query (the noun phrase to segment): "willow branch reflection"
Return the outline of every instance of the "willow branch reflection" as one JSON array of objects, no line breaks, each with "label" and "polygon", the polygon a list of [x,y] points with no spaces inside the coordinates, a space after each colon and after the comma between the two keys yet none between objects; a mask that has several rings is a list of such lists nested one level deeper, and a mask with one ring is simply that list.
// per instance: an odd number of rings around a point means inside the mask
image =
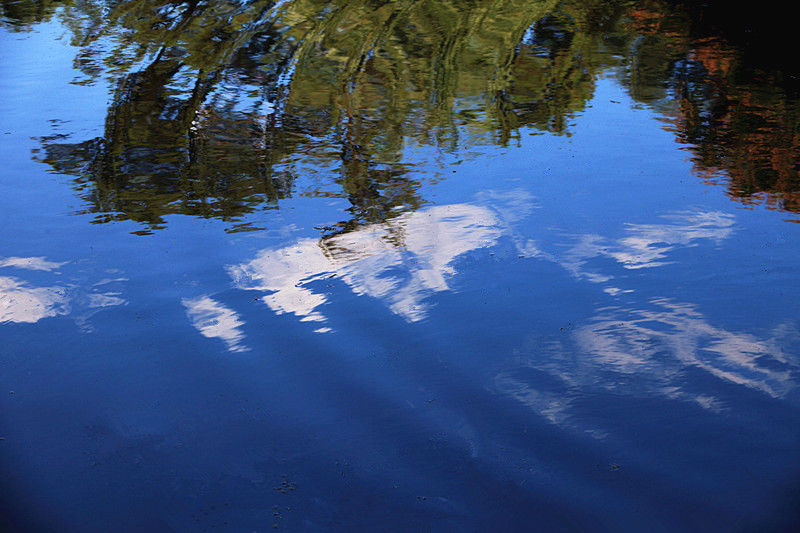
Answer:
[{"label": "willow branch reflection", "polygon": [[[62,137],[44,137],[41,159],[59,172],[79,175],[76,184],[98,222],[132,219],[155,229],[164,225],[164,216],[175,213],[234,219],[257,209],[272,207],[293,192],[298,163],[341,187],[341,194],[353,203],[351,225],[382,220],[402,209],[416,209],[425,203],[408,168],[421,162],[404,162],[403,150],[411,142],[447,151],[475,142],[507,144],[521,126],[531,126],[556,133],[565,133],[569,116],[582,109],[593,91],[595,73],[606,58],[593,50],[601,34],[578,35],[581,23],[569,15],[554,14],[555,1],[511,0],[478,3],[414,1],[365,6],[360,2],[246,2],[241,4],[148,2],[133,0],[113,7],[103,18],[86,16],[72,28],[82,48],[77,64],[86,76],[80,83],[91,83],[103,74],[115,80],[103,138],[67,144]],[[586,19],[586,8],[572,14]]]},{"label": "willow branch reflection", "polygon": [[742,60],[737,42],[711,34],[671,3],[577,2],[546,0],[510,0],[483,2],[412,0],[386,3],[297,1],[189,2],[131,0],[108,7],[90,2],[17,14],[10,6],[4,10],[21,27],[57,14],[72,31],[74,44],[82,46],[75,63],[84,76],[75,83],[94,83],[104,77],[114,82],[103,138],[74,142],[43,136],[41,159],[58,172],[76,175],[75,184],[98,222],[131,219],[149,226],[145,233],[164,226],[165,216],[176,213],[235,220],[258,209],[272,209],[295,191],[298,177],[309,171],[340,188],[337,195],[353,202],[351,227],[392,217],[398,207],[414,210],[425,204],[412,169],[432,162],[409,159],[402,150],[410,144],[432,146],[441,151],[457,151],[473,143],[506,145],[524,129],[569,135],[570,122],[591,100],[598,75],[615,71],[634,99],[655,109],[671,122],[668,127],[689,148],[701,178],[727,185],[732,199],[797,212],[800,184],[796,128],[800,113],[790,71],[760,74],[757,66]]}]

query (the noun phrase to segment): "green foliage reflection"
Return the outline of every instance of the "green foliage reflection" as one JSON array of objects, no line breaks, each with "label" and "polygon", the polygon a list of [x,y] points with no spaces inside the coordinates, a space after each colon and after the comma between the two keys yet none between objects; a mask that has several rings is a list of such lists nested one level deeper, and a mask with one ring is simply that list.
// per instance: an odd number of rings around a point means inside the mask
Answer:
[{"label": "green foliage reflection", "polygon": [[[704,60],[690,19],[679,10],[659,2],[555,0],[357,0],[201,1],[133,0],[105,3],[86,1],[30,10],[13,20],[33,22],[56,13],[72,31],[73,43],[81,48],[74,62],[83,74],[75,83],[93,84],[102,78],[112,82],[113,94],[102,138],[69,144],[59,137],[43,138],[39,158],[61,173],[71,174],[97,222],[131,219],[158,229],[171,213],[236,220],[252,210],[275,208],[281,199],[296,193],[298,175],[315,184],[301,193],[348,198],[352,216],[340,229],[381,220],[423,205],[418,174],[404,153],[412,145],[430,146],[441,152],[457,152],[468,145],[512,143],[523,127],[560,135],[569,133],[570,122],[593,95],[596,77],[615,67],[633,98],[670,117],[677,137],[691,145],[700,174],[730,173],[733,197],[751,199],[762,191],[774,191],[777,207],[799,211],[799,202],[789,200],[799,189],[796,138],[776,138],[778,130],[796,131],[797,107],[780,95],[768,96],[770,84],[743,86],[732,70],[723,72]],[[754,112],[769,124],[754,138],[748,125],[736,125],[755,116],[749,110],[730,116],[730,109],[744,110],[757,91],[772,116]],[[735,48],[717,47],[718,64],[735,56]],[[754,143],[764,149],[744,157],[737,146]],[[782,159],[775,168],[775,142]]]},{"label": "green foliage reflection", "polygon": [[[131,218],[157,228],[171,212],[232,219],[256,208],[269,208],[291,193],[298,172],[320,174],[320,183],[334,181],[353,205],[350,225],[375,220],[421,205],[418,182],[403,161],[403,150],[411,143],[435,146],[439,151],[452,151],[467,142],[508,143],[524,124],[555,133],[566,133],[569,117],[584,106],[592,92],[597,63],[590,35],[578,33],[579,17],[556,11],[555,0],[408,0],[399,2],[290,0],[282,2],[181,2],[133,0],[112,5],[104,16],[98,7],[63,10],[81,50],[75,62],[85,76],[77,83],[92,83],[102,76],[114,80],[115,88],[103,138],[70,145],[45,138],[42,159],[57,171],[78,175],[77,183],[100,221]],[[526,38],[535,22],[542,30]]]}]

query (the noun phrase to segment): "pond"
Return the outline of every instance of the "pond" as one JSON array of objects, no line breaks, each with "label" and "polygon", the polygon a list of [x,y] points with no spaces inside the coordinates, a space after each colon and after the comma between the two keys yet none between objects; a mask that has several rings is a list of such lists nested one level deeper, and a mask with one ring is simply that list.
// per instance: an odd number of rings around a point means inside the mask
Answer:
[{"label": "pond", "polygon": [[716,3],[610,0],[338,0],[191,0],[1,0],[0,5],[0,363],[0,530],[29,532],[370,531],[622,532],[795,531],[800,521],[800,71],[780,60],[781,33],[755,15],[743,22]]}]

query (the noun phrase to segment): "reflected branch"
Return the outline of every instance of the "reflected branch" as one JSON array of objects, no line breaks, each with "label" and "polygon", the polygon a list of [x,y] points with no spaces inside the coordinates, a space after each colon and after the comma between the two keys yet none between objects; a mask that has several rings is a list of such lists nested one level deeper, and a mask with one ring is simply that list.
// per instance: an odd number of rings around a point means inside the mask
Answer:
[{"label": "reflected branch", "polygon": [[[737,58],[736,48],[719,39],[695,38],[696,26],[683,10],[667,3],[533,0],[471,1],[406,0],[402,2],[301,0],[226,2],[132,0],[111,5],[84,2],[51,11],[63,19],[81,48],[76,63],[86,77],[75,83],[95,83],[104,76],[113,86],[104,137],[76,143],[57,137],[43,137],[40,158],[58,172],[76,176],[75,185],[98,222],[131,219],[157,230],[172,213],[236,221],[257,210],[276,208],[281,200],[297,193],[297,181],[312,175],[314,183],[337,184],[338,192],[311,186],[303,194],[343,197],[351,202],[352,220],[341,222],[339,230],[381,221],[425,205],[418,174],[404,153],[408,146],[431,146],[440,153],[460,153],[469,145],[507,145],[524,130],[569,136],[572,120],[594,96],[596,78],[615,71],[634,99],[670,118],[670,129],[690,150],[699,175],[710,181],[725,181],[733,198],[746,203],[763,202],[778,209],[800,212],[797,131],[800,120],[797,99],[777,89],[780,75],[755,77]],[[25,21],[49,16],[43,11]]]}]

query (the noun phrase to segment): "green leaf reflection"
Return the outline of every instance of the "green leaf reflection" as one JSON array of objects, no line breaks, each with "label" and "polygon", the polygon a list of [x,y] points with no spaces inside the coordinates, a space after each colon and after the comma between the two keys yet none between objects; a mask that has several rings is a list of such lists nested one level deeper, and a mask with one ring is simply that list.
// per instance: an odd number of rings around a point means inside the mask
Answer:
[{"label": "green leaf reflection", "polygon": [[[352,205],[350,220],[341,222],[339,231],[381,220],[424,205],[419,174],[403,152],[410,146],[429,146],[442,153],[457,153],[479,144],[508,145],[524,129],[568,136],[571,122],[593,96],[597,77],[615,72],[634,99],[661,112],[679,141],[688,143],[700,176],[728,182],[732,197],[749,202],[761,200],[774,207],[800,212],[798,169],[798,101],[781,88],[781,73],[747,77],[752,68],[737,61],[737,48],[722,37],[700,35],[691,18],[670,3],[586,0],[401,0],[394,2],[370,0],[189,1],[66,2],[61,9],[10,9],[6,0],[2,12],[6,20],[33,22],[56,14],[72,32],[73,43],[81,48],[74,62],[83,75],[75,83],[112,82],[113,91],[103,137],[69,144],[61,137],[44,137],[37,157],[59,172],[76,176],[74,183],[98,222],[131,219],[154,229],[164,226],[166,215],[183,214],[237,221],[251,211],[276,208],[281,199],[297,193],[296,180],[302,174],[314,184],[301,194],[347,198]],[[249,228],[233,224],[232,231]]]}]

